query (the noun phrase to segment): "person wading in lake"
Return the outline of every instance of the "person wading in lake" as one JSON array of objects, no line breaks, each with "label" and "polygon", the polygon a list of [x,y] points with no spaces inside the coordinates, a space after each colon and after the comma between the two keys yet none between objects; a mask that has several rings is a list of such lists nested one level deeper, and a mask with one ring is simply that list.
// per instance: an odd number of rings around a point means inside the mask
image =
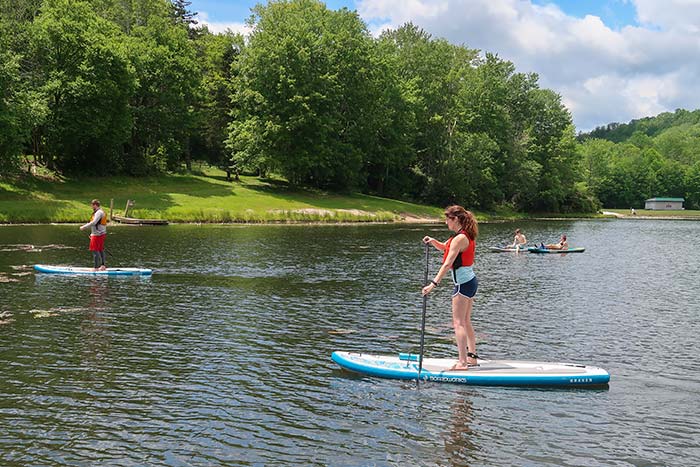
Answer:
[{"label": "person wading in lake", "polygon": [[428,236],[423,237],[423,242],[443,251],[443,264],[432,281],[422,289],[422,294],[427,295],[437,286],[447,272],[451,271],[454,288],[452,296],[452,306],[453,324],[457,343],[459,360],[450,370],[465,370],[472,366],[477,366],[477,360],[475,335],[471,320],[471,313],[473,305],[473,298],[476,294],[478,283],[473,267],[475,251],[475,241],[478,234],[478,224],[473,214],[460,206],[455,205],[447,207],[445,211],[447,228],[456,234],[443,243]]},{"label": "person wading in lake", "polygon": [[106,229],[107,219],[105,213],[100,207],[100,201],[94,198],[91,203],[93,213],[88,223],[80,227],[80,231],[91,227],[91,231],[89,250],[93,253],[94,265],[94,270],[106,270],[105,261],[104,242],[106,234]]}]

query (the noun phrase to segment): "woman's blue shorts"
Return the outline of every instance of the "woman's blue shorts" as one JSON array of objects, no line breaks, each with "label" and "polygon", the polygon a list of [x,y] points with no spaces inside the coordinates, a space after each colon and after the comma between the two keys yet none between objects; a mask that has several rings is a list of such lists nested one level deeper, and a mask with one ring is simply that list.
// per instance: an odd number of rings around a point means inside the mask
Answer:
[{"label": "woman's blue shorts", "polygon": [[455,284],[452,296],[459,294],[472,299],[475,295],[478,287],[478,282],[476,276],[467,282],[462,284]]}]

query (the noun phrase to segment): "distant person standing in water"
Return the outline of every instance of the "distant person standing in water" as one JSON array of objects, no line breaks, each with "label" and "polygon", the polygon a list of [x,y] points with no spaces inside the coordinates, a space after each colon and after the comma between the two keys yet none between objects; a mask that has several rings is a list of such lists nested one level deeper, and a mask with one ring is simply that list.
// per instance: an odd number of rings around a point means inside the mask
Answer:
[{"label": "distant person standing in water", "polygon": [[525,236],[521,231],[520,229],[516,229],[515,232],[514,240],[512,244],[507,247],[510,248],[514,248],[518,250],[525,248],[527,243],[527,240]]},{"label": "distant person standing in water", "polygon": [[456,234],[443,243],[428,236],[423,238],[423,242],[443,251],[443,264],[433,280],[422,289],[422,294],[427,295],[439,284],[446,273],[450,270],[454,286],[452,297],[452,310],[453,324],[457,343],[459,360],[450,370],[466,370],[470,367],[477,366],[477,360],[475,335],[471,320],[471,313],[478,284],[473,268],[475,252],[475,241],[478,234],[478,225],[474,215],[460,206],[454,205],[446,208],[445,212],[447,228]]},{"label": "distant person standing in water", "polygon": [[91,227],[91,231],[89,250],[93,253],[94,265],[94,270],[106,270],[105,262],[104,241],[105,242],[107,218],[100,206],[100,201],[94,198],[91,202],[93,213],[88,223],[80,227],[80,231]]}]

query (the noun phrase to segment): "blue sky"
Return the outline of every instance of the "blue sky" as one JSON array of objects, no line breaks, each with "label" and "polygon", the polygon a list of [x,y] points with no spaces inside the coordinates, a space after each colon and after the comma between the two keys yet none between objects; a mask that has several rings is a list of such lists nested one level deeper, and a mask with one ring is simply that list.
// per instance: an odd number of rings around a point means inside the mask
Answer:
[{"label": "blue sky", "polygon": [[[681,108],[692,110],[700,108],[700,43],[700,0],[376,0],[328,0],[327,7],[334,9],[345,7],[357,11],[373,34],[411,21],[434,36],[499,56],[514,63],[519,72],[537,72],[542,87],[557,91],[571,112],[577,129],[583,132],[611,122],[623,122]],[[216,32],[228,29],[248,34],[244,24],[256,0],[193,0],[189,8],[200,13],[200,20]]]},{"label": "blue sky", "polygon": [[544,5],[550,3],[557,5],[561,10],[569,15],[580,18],[590,15],[598,16],[608,26],[615,29],[619,29],[624,26],[636,24],[636,11],[632,2],[621,0],[560,0],[556,1],[538,0],[531,2],[538,5]]},{"label": "blue sky", "polygon": [[[581,18],[587,15],[594,15],[600,17],[606,25],[618,29],[623,26],[636,23],[635,8],[629,1],[621,0],[533,0],[532,3],[538,5],[554,4],[567,14]],[[259,1],[243,0],[193,0],[190,9],[194,11],[202,11],[208,13],[210,20],[217,22],[244,22],[249,15],[251,8]],[[358,9],[355,0],[330,0],[325,2],[329,8],[335,9],[346,7],[352,10]]]}]

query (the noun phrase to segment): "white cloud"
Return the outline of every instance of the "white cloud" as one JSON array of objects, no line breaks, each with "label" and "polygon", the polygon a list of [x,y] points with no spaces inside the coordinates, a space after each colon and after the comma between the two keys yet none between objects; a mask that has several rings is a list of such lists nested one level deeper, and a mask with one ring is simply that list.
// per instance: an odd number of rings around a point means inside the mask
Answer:
[{"label": "white cloud", "polygon": [[197,15],[197,20],[199,24],[206,25],[211,32],[216,33],[222,33],[229,31],[236,33],[239,33],[247,37],[253,29],[246,24],[241,22],[214,22],[209,20],[209,15],[205,12],[200,11]]},{"label": "white cloud", "polygon": [[590,15],[583,18],[569,16],[552,4],[540,6],[521,0],[358,0],[358,11],[374,31],[410,21],[437,37],[444,37],[452,42],[494,53],[516,64],[518,71],[539,73],[541,85],[559,92],[572,113],[577,128],[583,131],[614,121],[622,122],[681,107],[692,109],[700,107],[700,63],[696,59],[700,54],[700,43],[696,35],[700,21],[700,0],[633,0],[640,24],[613,29],[604,24],[599,17]]},{"label": "white cloud", "polygon": [[700,0],[633,0],[637,11],[637,17],[640,23],[670,29],[682,30],[688,33],[698,33],[700,30]]}]

